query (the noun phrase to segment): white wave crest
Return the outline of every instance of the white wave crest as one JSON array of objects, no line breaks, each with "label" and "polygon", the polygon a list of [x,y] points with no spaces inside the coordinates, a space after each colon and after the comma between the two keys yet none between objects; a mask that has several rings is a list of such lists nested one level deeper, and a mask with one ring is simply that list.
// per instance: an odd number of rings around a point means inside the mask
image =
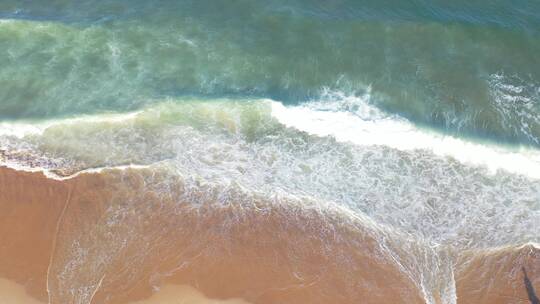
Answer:
[{"label": "white wave crest", "polygon": [[428,150],[438,155],[451,157],[465,164],[487,167],[492,173],[502,170],[535,178],[540,178],[540,151],[530,148],[509,148],[493,144],[479,143],[446,135],[430,130],[422,129],[403,118],[386,114],[375,107],[369,104],[369,90],[367,94],[359,97],[355,96],[347,96],[341,93],[325,94],[321,100],[297,106],[288,107],[276,102],[272,102],[272,114],[280,123],[314,135],[323,136],[331,136],[342,142],[349,142],[359,145],[382,145],[401,150]]}]

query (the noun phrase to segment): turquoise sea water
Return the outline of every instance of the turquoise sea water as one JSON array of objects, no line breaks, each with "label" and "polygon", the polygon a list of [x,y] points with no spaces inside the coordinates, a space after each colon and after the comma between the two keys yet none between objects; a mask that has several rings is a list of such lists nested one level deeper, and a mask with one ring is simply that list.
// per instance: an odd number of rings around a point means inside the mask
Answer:
[{"label": "turquoise sea water", "polygon": [[120,112],[137,109],[158,99],[192,96],[201,98],[234,97],[270,98],[289,104],[296,104],[318,98],[325,88],[361,96],[369,86],[371,92],[369,103],[384,111],[407,118],[415,123],[460,136],[487,138],[498,142],[535,146],[540,144],[540,4],[534,1],[463,1],[448,3],[444,1],[88,1],[50,1],[45,5],[38,1],[3,1],[0,5],[0,47],[2,51],[0,77],[0,116],[5,119],[57,117],[109,111]]},{"label": "turquoise sea water", "polygon": [[[427,303],[455,303],[454,269],[448,253],[540,242],[540,1],[336,1],[238,1],[110,1],[26,1],[4,0],[0,2],[0,161],[15,167],[46,169],[54,179],[84,170],[128,166],[143,166],[173,174],[194,189],[202,184],[222,194],[220,204],[233,199],[230,188],[272,198],[285,194],[334,204],[386,231],[396,232],[394,236],[383,235],[380,240],[397,239],[391,246],[409,246],[412,241],[421,253],[413,257],[391,251],[396,261],[423,292]],[[148,184],[149,190],[167,192],[174,184]]]}]

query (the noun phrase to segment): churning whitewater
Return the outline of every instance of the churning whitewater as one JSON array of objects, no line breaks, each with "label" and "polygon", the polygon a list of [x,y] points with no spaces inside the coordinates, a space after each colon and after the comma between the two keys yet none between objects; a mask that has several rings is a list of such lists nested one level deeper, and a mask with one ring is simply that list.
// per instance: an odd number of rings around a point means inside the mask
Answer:
[{"label": "churning whitewater", "polygon": [[532,0],[511,3],[420,1],[186,1],[78,1],[74,3],[6,0],[0,3],[0,184],[0,302],[23,304],[103,304],[204,303],[222,304],[321,303],[425,303],[429,304],[496,303],[537,304],[540,287],[540,66],[540,5]]}]

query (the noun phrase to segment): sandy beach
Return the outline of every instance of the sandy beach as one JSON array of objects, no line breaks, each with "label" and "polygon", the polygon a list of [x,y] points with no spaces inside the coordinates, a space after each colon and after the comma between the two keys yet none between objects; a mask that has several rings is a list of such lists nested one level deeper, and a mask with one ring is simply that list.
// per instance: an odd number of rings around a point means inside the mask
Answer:
[{"label": "sandy beach", "polygon": [[[150,172],[132,169],[85,174],[63,181],[46,178],[41,172],[32,173],[0,168],[0,269],[2,298],[18,303],[65,303],[82,299],[88,303],[326,303],[423,303],[420,289],[378,247],[369,228],[338,221],[335,215],[299,209],[292,213],[282,207],[261,201],[255,210],[233,204],[212,208],[210,204],[193,208],[186,204],[178,204],[173,196],[162,197],[145,189],[145,178]],[[522,271],[524,266],[534,289],[540,289],[540,251],[531,244],[517,248],[510,248],[481,253],[465,253],[456,260],[455,273],[458,303],[529,303]],[[122,225],[104,222],[115,209],[123,211]],[[119,207],[129,207],[129,212]],[[328,234],[320,235],[326,229]]]}]

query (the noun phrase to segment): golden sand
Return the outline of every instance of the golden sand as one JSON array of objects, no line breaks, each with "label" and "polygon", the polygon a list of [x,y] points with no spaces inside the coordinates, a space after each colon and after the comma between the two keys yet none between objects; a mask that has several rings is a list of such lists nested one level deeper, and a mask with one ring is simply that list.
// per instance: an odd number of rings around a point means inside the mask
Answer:
[{"label": "golden sand", "polygon": [[27,293],[22,285],[0,278],[0,303],[11,304],[44,304],[44,302],[39,301],[27,294]]},{"label": "golden sand", "polygon": [[211,299],[207,297],[195,288],[185,285],[165,285],[157,292],[149,298],[144,300],[131,303],[132,304],[250,304],[242,299],[235,299],[221,300]]},{"label": "golden sand", "polygon": [[[185,285],[165,285],[149,298],[144,300],[132,302],[129,304],[250,304],[242,299],[229,299],[225,300],[211,299],[207,297],[195,288]],[[22,285],[0,278],[0,303],[11,304],[46,304],[42,302],[30,296]]]},{"label": "golden sand", "polygon": [[[184,189],[181,182],[163,192],[160,177],[141,169],[85,174],[63,181],[49,179],[40,173],[28,173],[0,167],[0,277],[7,279],[0,283],[0,303],[101,303],[105,304],[196,303],[260,304],[281,303],[425,303],[419,288],[380,248],[369,229],[348,223],[313,209],[303,209],[259,201],[249,202],[257,208],[247,208],[239,202],[221,205],[207,191],[197,197],[197,208],[193,208],[194,201],[178,201]],[[540,291],[540,250],[531,246],[488,252],[468,252],[458,259],[455,272],[458,303],[493,304],[529,304],[521,268],[525,267],[533,287]],[[153,192],[148,179],[152,175]]]},{"label": "golden sand", "polygon": [[461,256],[456,269],[458,301],[461,304],[480,304],[499,303],[538,304],[531,302],[528,298],[524,284],[524,277],[523,268],[527,273],[528,277],[531,281],[536,292],[536,296],[540,295],[540,250],[532,245],[527,245],[519,247],[512,247],[477,253],[465,253]]}]

